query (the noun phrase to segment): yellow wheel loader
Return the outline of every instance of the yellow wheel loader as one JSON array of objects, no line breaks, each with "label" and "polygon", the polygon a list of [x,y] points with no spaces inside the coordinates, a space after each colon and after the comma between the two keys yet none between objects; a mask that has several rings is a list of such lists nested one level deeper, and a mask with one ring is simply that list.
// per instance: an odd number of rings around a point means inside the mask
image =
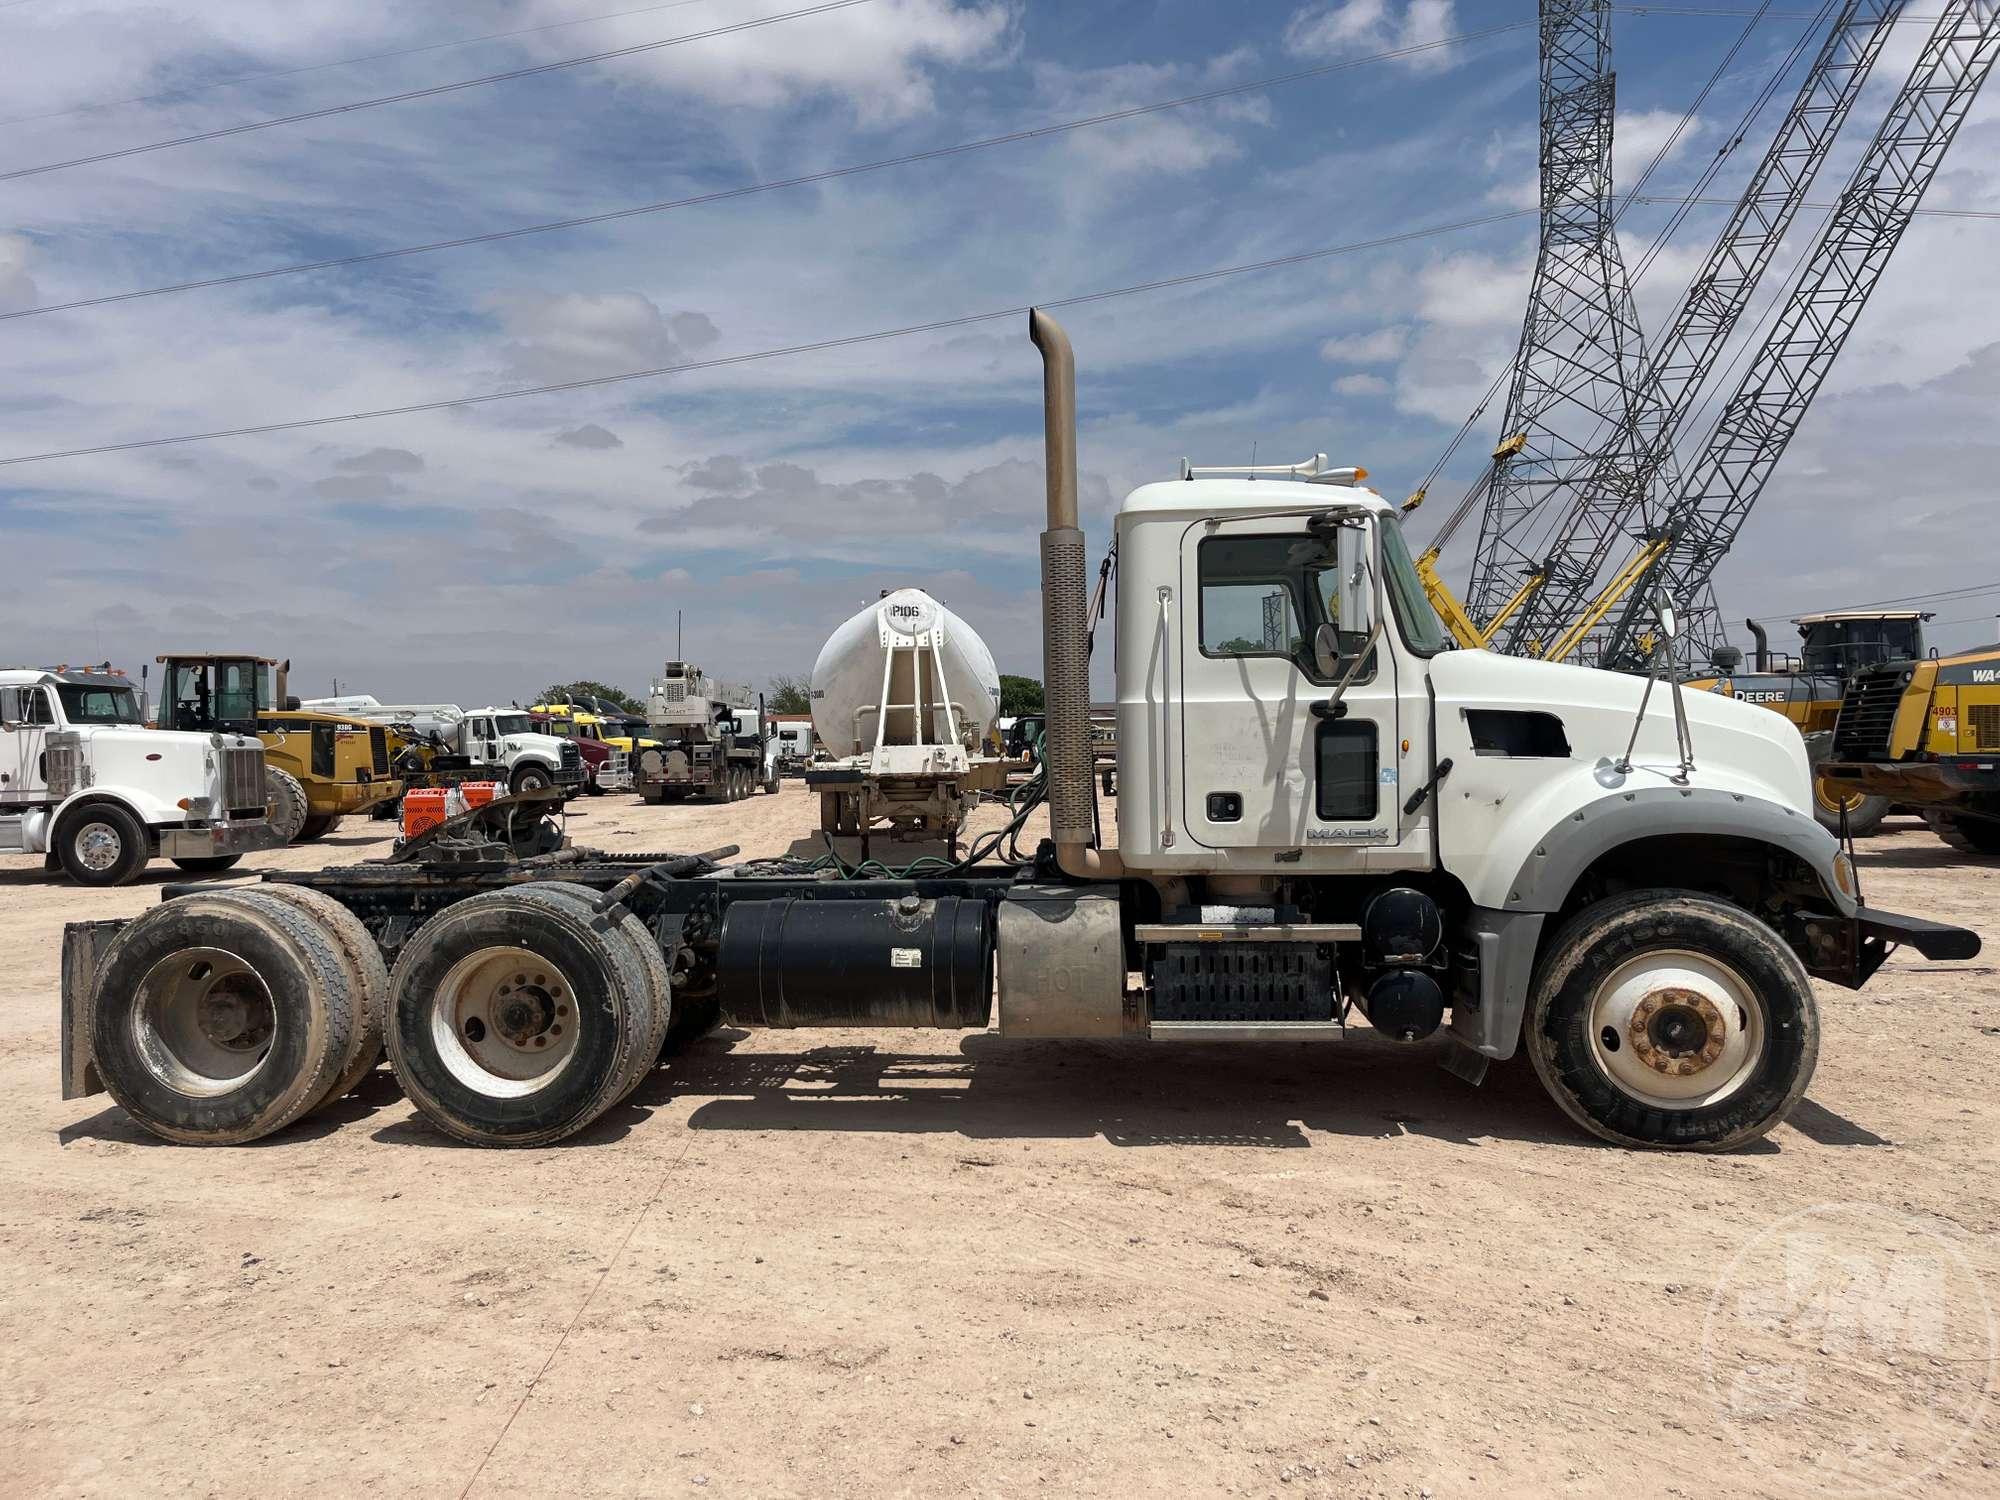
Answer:
[{"label": "yellow wheel loader", "polygon": [[1845,690],[1833,734],[1830,759],[1820,767],[1821,777],[1844,791],[1914,807],[1943,841],[1965,854],[1988,858],[2000,857],[2000,643],[1949,656],[1887,663],[1854,676]]},{"label": "yellow wheel loader", "polygon": [[401,797],[404,785],[391,774],[391,752],[385,727],[329,713],[300,710],[298,699],[287,694],[289,662],[230,653],[175,653],[156,658],[163,670],[156,726],[167,730],[255,733],[265,748],[271,823],[292,842],[314,841],[331,831],[343,817]]},{"label": "yellow wheel loader", "polygon": [[[1919,611],[1840,611],[1800,616],[1793,621],[1802,639],[1799,656],[1772,656],[1765,630],[1755,621],[1745,622],[1757,643],[1749,671],[1730,670],[1719,676],[1688,681],[1684,686],[1763,705],[1785,716],[1800,729],[1815,767],[1831,759],[1834,729],[1844,690],[1857,674],[1891,663],[1911,663],[1924,655],[1923,622],[1932,616]],[[1814,816],[1831,831],[1839,832],[1844,807],[1847,831],[1856,838],[1874,833],[1897,799],[1859,791],[1819,773],[1814,780]]]}]

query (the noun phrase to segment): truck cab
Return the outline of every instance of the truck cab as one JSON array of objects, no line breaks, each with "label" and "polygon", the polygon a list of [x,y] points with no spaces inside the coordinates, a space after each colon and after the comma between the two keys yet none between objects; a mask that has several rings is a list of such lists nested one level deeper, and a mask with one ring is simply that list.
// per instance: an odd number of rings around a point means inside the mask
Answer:
[{"label": "truck cab", "polygon": [[161,734],[146,727],[140,694],[126,675],[104,668],[81,670],[0,669],[0,849],[42,854],[80,884],[117,885],[135,878],[151,858],[164,857],[191,872],[214,873],[234,866],[243,854],[280,843],[267,822],[264,753],[255,737],[230,732]]}]

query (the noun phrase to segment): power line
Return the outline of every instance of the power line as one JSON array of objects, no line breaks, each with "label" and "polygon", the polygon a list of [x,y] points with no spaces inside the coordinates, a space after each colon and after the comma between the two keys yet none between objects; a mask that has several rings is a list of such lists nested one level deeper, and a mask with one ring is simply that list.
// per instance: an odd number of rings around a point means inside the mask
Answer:
[{"label": "power line", "polygon": [[852,347],[1025,315],[1031,307],[1064,308],[1272,270],[1385,247],[1535,215],[1533,208],[1502,211],[1383,236],[1061,298],[739,354],[535,386],[359,411],[0,458],[0,467],[323,426],[558,393]]},{"label": "power line", "polygon": [[867,4],[874,0],[824,0],[820,4],[674,37],[418,89],[109,151],[0,173],[0,181],[8,181],[157,151],[429,97],[610,60]]},{"label": "power line", "polygon": [[1157,102],[850,165],[630,207],[426,243],[192,280],[0,313],[2,321],[423,254],[667,212],[991,149],[1304,81],[1519,30],[1535,23],[1523,20]]},{"label": "power line", "polygon": [[[664,4],[431,43],[294,67],[247,74],[118,100],[99,101],[16,117],[0,117],[0,125],[29,122],[170,99],[182,99],[213,90],[253,82],[294,76],[375,61],[388,60],[644,14],[683,8],[710,0],[674,0]],[[29,0],[11,0],[18,5]]]},{"label": "power line", "polygon": [[1983,584],[1962,586],[1943,590],[1877,599],[1850,604],[1834,609],[1825,609],[1817,605],[1792,609],[1753,618],[1759,622],[1787,621],[1794,615],[1809,612],[1838,613],[1895,604],[1946,601],[2000,591],[2000,581]]}]

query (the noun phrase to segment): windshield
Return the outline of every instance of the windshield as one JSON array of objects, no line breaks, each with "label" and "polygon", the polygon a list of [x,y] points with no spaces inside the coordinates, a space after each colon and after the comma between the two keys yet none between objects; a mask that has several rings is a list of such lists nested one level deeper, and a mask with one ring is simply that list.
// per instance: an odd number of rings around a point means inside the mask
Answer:
[{"label": "windshield", "polygon": [[1419,654],[1429,654],[1452,648],[1454,644],[1430,602],[1407,546],[1400,523],[1394,516],[1384,514],[1380,519],[1383,557],[1388,590],[1407,645]]},{"label": "windshield", "polygon": [[119,724],[138,725],[143,722],[136,691],[125,687],[70,685],[57,685],[65,719],[72,724]]},{"label": "windshield", "polygon": [[527,713],[496,714],[494,719],[496,732],[502,736],[517,735],[533,732],[534,727]]}]

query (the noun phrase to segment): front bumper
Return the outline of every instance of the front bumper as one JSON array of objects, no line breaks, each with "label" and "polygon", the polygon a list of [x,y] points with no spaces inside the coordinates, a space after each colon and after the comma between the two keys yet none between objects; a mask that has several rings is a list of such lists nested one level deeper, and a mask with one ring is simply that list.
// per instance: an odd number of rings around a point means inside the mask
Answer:
[{"label": "front bumper", "polygon": [[1980,953],[1983,941],[1975,931],[1927,919],[1858,906],[1852,916],[1809,915],[1804,918],[1810,949],[1807,968],[1814,975],[1858,990],[1878,970],[1895,947],[1908,945],[1932,961],[1972,959]]},{"label": "front bumper", "polygon": [[264,818],[162,828],[158,832],[160,856],[169,859],[239,855],[277,847],[282,843],[275,830]]}]

